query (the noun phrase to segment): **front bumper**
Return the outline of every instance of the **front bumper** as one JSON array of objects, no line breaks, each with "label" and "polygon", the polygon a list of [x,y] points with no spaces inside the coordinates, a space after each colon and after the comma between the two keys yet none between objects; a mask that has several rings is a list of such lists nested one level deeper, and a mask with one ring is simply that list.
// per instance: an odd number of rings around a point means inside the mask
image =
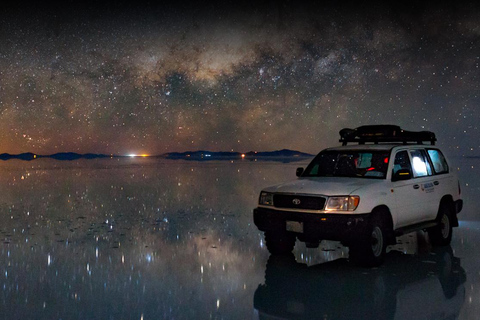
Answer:
[{"label": "front bumper", "polygon": [[[279,211],[274,209],[260,208],[260,207],[253,210],[254,222],[258,229],[265,232],[269,231],[277,233],[288,232],[294,233],[300,241],[309,242],[313,242],[325,240],[341,241],[345,243],[353,241],[367,232],[367,227],[369,223],[370,214],[334,214],[312,213],[285,211]],[[302,223],[303,227],[302,232],[295,232],[287,231],[287,221],[293,221]]]}]

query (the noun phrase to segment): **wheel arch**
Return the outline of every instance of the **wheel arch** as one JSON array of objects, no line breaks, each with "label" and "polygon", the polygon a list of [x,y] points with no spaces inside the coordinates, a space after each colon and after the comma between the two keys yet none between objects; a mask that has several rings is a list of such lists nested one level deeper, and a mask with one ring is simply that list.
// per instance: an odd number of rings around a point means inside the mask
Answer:
[{"label": "wheel arch", "polygon": [[372,210],[372,219],[378,218],[385,222],[386,231],[387,235],[387,244],[395,244],[396,242],[396,238],[394,233],[394,229],[393,218],[389,208],[385,205],[379,205]]},{"label": "wheel arch", "polygon": [[440,217],[440,208],[444,205],[448,207],[451,221],[453,227],[457,227],[459,226],[458,219],[455,208],[455,203],[453,199],[452,195],[446,194],[448,195],[444,195],[440,201],[437,215],[436,220],[439,221]]}]

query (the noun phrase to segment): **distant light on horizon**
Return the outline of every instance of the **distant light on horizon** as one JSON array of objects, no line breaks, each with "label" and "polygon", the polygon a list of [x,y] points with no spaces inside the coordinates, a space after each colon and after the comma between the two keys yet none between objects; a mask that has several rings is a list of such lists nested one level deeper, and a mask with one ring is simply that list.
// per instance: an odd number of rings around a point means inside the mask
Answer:
[{"label": "distant light on horizon", "polygon": [[151,155],[147,154],[135,154],[131,153],[133,154],[128,154],[129,157],[148,157]]}]

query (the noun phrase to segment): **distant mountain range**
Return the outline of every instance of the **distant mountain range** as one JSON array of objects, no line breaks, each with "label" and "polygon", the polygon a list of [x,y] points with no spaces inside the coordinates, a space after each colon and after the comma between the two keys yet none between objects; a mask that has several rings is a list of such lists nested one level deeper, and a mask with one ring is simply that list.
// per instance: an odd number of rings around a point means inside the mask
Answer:
[{"label": "distant mountain range", "polygon": [[293,150],[285,149],[274,151],[261,151],[263,152],[251,151],[246,153],[234,152],[214,152],[202,150],[198,151],[194,151],[166,153],[160,156],[160,157],[168,159],[179,159],[200,161],[217,160],[226,160],[243,159],[256,160],[254,159],[265,160],[292,159],[302,159],[311,157],[314,155]]},{"label": "distant mountain range", "polygon": [[[263,160],[283,161],[287,162],[300,160],[306,158],[312,157],[313,155],[297,151],[286,149],[274,151],[264,151],[260,152],[252,151],[246,153],[234,152],[215,152],[203,150],[195,151],[165,153],[157,156],[148,156],[151,158],[178,159],[197,161],[220,160],[234,160],[239,159],[256,160],[254,159]],[[58,160],[73,160],[82,159],[109,158],[128,157],[126,156],[115,155],[97,154],[90,153],[82,154],[71,152],[65,152],[48,155],[42,155],[31,153],[12,154],[4,153],[0,155],[0,160],[20,159],[21,160],[29,161],[41,158],[50,158]]]},{"label": "distant mountain range", "polygon": [[10,154],[6,153],[0,154],[0,160],[4,160],[17,159],[29,161],[40,158],[52,158],[58,160],[74,160],[84,158],[86,159],[103,158],[111,157],[111,155],[89,153],[85,154],[81,154],[70,152],[65,152],[63,153],[57,153],[49,155],[40,155],[32,153]]}]

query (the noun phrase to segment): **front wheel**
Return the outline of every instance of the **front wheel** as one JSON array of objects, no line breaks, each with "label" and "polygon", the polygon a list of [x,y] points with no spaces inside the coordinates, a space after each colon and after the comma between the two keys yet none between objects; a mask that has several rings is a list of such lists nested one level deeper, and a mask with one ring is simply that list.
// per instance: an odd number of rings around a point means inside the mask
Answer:
[{"label": "front wheel", "polygon": [[383,263],[386,252],[386,236],[384,224],[381,219],[373,219],[369,226],[366,236],[357,243],[353,244],[349,247],[349,252],[350,258],[353,262],[366,267],[373,267],[381,265]]},{"label": "front wheel", "polygon": [[292,252],[295,245],[296,237],[293,235],[286,233],[277,234],[270,232],[265,232],[265,238],[266,246],[269,251],[272,255],[286,255]]},{"label": "front wheel", "polygon": [[436,226],[429,229],[428,232],[431,242],[434,245],[441,246],[445,246],[450,244],[452,236],[452,224],[450,216],[450,210],[448,205],[442,204],[439,210],[439,224]]}]

